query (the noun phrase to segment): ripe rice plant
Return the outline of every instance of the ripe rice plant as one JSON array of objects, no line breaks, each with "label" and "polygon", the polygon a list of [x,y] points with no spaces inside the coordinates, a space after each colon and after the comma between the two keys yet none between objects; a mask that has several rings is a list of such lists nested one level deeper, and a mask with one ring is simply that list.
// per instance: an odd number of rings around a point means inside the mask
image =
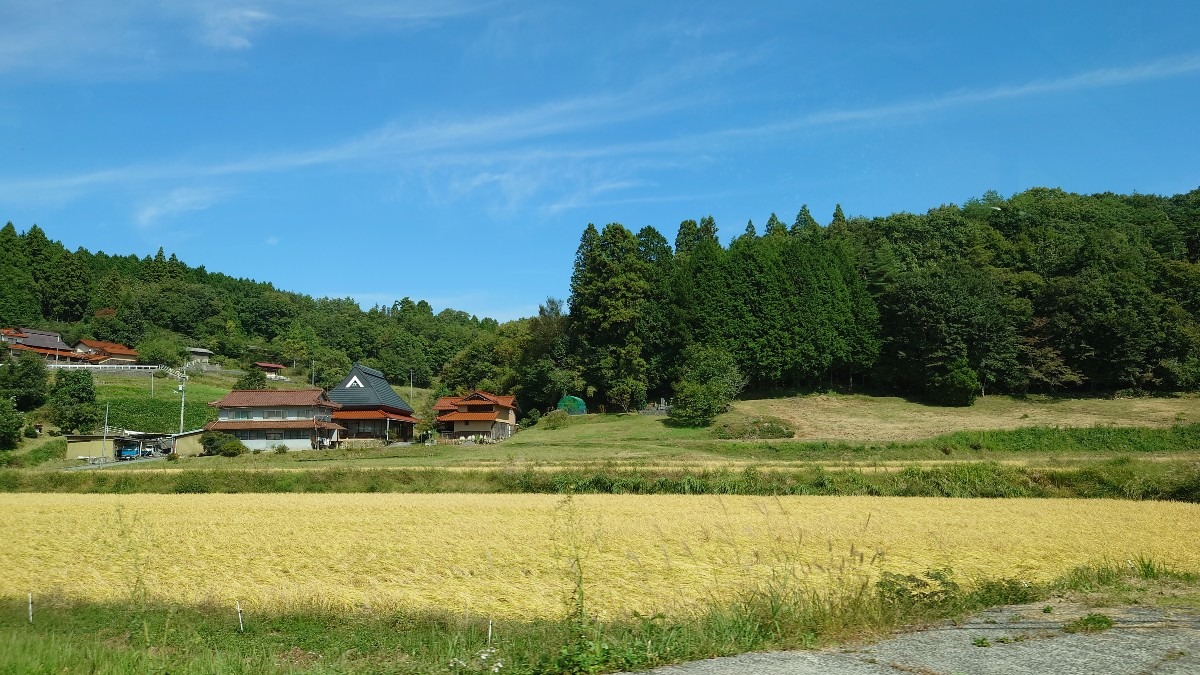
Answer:
[{"label": "ripe rice plant", "polygon": [[964,586],[981,577],[1047,581],[1079,565],[1102,560],[1151,559],[1183,569],[1200,569],[1200,550],[1179,543],[1200,540],[1200,505],[1177,503],[1039,499],[969,500],[867,497],[573,496],[568,518],[558,497],[546,495],[383,494],[273,495],[85,495],[1,494],[0,596],[50,595],[88,601],[119,601],[137,595],[155,601],[284,610],[311,607],[369,613],[432,610],[501,617],[561,617],[577,593],[575,579],[582,578],[588,613],[603,618],[686,613],[778,578],[816,587],[868,581],[882,573],[913,575],[948,566]]}]

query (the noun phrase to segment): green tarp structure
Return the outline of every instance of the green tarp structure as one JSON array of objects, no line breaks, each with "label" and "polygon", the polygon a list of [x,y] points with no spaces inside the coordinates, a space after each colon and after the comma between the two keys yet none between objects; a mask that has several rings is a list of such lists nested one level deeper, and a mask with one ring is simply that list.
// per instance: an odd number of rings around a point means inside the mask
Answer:
[{"label": "green tarp structure", "polygon": [[561,398],[557,404],[557,409],[566,411],[570,415],[582,415],[587,413],[586,405],[584,401],[577,397],[568,395]]}]

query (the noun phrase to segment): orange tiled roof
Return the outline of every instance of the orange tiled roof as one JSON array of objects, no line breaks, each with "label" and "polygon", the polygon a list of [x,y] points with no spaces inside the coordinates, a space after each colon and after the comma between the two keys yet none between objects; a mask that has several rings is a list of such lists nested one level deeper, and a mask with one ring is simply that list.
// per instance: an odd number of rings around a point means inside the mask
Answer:
[{"label": "orange tiled roof", "polygon": [[132,356],[136,357],[138,353],[136,350],[119,343],[85,339],[80,339],[79,342],[90,348],[105,352],[114,355]]},{"label": "orange tiled roof", "polygon": [[411,423],[417,423],[416,419],[410,416],[400,414],[390,413],[380,410],[340,410],[334,412],[332,416],[334,420],[358,420],[389,419],[396,421]]},{"label": "orange tiled roof", "polygon": [[315,420],[219,420],[205,424],[205,430],[227,431],[250,430],[299,429],[309,429],[314,428],[345,431],[345,428],[335,423]]},{"label": "orange tiled roof", "polygon": [[71,360],[94,362],[98,362],[110,358],[104,355],[96,355],[82,354],[69,350],[61,350],[41,348],[20,344],[9,344],[8,348],[13,350],[22,351],[28,351],[48,356],[59,356]]},{"label": "orange tiled roof", "polygon": [[455,411],[438,417],[438,422],[473,421],[497,421],[497,414],[494,412],[459,412]]},{"label": "orange tiled roof", "polygon": [[281,370],[285,368],[285,366],[280,364],[276,364],[267,362],[255,362],[253,365],[263,369],[276,369]]},{"label": "orange tiled roof", "polygon": [[[456,410],[458,406],[465,405],[490,403],[509,408],[515,408],[515,396],[507,395],[497,395],[482,391],[473,391],[462,397],[447,396],[439,398],[433,407],[434,411],[445,411]],[[483,401],[479,401],[475,396],[482,397]]]},{"label": "orange tiled roof", "polygon": [[0,333],[6,337],[21,338],[27,337],[27,335],[18,329],[8,328],[0,328]]},{"label": "orange tiled roof", "polygon": [[436,411],[445,410],[452,411],[457,409],[457,397],[448,396],[446,397],[440,397],[436,402],[432,408]]},{"label": "orange tiled roof", "polygon": [[330,401],[322,389],[306,389],[302,390],[234,390],[221,399],[208,405],[219,408],[234,407],[306,406],[319,406],[335,409],[340,409],[341,405]]}]

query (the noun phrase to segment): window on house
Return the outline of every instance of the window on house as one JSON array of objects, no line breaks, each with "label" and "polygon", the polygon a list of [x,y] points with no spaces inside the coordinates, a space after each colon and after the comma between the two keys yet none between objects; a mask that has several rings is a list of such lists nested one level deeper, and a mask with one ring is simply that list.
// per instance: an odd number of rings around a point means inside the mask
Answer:
[{"label": "window on house", "polygon": [[270,441],[281,440],[283,439],[283,432],[266,432],[266,440]]},{"label": "window on house", "polygon": [[236,410],[234,413],[234,419],[243,420],[250,419],[250,411],[246,410]]},{"label": "window on house", "polygon": [[285,410],[266,410],[264,417],[267,419],[285,419]]}]

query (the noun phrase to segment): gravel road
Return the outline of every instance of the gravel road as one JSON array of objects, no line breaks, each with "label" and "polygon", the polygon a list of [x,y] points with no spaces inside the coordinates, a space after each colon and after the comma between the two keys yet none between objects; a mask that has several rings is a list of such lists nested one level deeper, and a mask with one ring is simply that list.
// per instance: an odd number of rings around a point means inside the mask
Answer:
[{"label": "gravel road", "polygon": [[[955,625],[950,624],[900,635],[872,644],[845,646],[835,650],[759,653],[713,659],[652,670],[653,675],[815,675],[819,674],[882,675],[913,673],[924,675],[1056,674],[1067,675],[1194,675],[1200,672],[1200,611],[1193,609],[1168,610],[1136,607],[1092,609],[1066,602],[1051,602],[1052,613],[1042,612],[1047,603],[995,608]],[[1114,619],[1113,628],[1093,633],[1065,633],[1063,624],[1094,611]]]}]

